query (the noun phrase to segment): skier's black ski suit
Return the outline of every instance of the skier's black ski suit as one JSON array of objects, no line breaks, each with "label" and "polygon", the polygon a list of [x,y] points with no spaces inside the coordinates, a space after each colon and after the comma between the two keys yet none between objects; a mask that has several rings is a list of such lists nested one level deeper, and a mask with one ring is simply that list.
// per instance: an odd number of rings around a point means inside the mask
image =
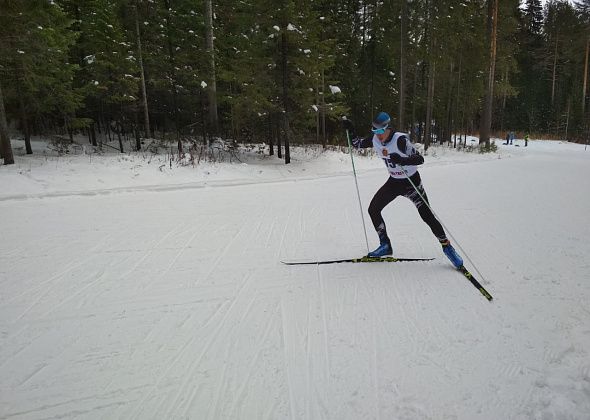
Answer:
[{"label": "skier's black ski suit", "polygon": [[[446,235],[442,226],[432,212],[429,206],[424,204],[424,199],[428,204],[428,199],[420,178],[420,174],[416,171],[410,178],[411,182],[405,177],[397,178],[390,176],[383,186],[378,190],[372,199],[368,209],[373,225],[379,236],[380,240],[389,242],[384,221],[381,212],[389,203],[399,196],[403,196],[411,200],[416,207],[422,219],[430,228],[439,241],[446,241]],[[424,162],[424,158],[414,147],[405,134],[401,135],[392,130],[382,146],[387,146],[392,141],[395,134],[397,134],[397,149],[408,157],[402,157],[398,154],[394,153],[386,157],[381,156],[389,168],[399,165],[420,165]],[[368,137],[355,139],[354,144],[356,148],[365,148],[374,147],[373,134]],[[413,183],[421,194],[418,194],[412,185]]]}]

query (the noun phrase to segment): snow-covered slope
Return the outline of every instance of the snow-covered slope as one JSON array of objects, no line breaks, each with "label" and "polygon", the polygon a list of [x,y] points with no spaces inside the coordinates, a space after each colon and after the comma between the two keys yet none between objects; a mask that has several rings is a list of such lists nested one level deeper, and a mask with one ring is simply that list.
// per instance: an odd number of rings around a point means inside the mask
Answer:
[{"label": "snow-covered slope", "polygon": [[[448,263],[431,233],[409,201],[397,200],[383,212],[398,257],[437,257],[426,263],[343,264],[326,266],[284,266],[279,260],[362,256],[367,251],[348,155],[294,149],[294,163],[284,166],[275,158],[242,157],[244,162],[170,168],[164,157],[125,156],[17,157],[17,165],[0,168],[0,419],[434,419],[589,419],[590,407],[590,236],[589,151],[576,144],[532,141],[527,148],[501,145],[498,154],[479,155],[432,147],[420,172],[432,206],[495,301],[489,303]],[[378,158],[356,158],[363,209],[388,175]],[[370,247],[378,241],[367,224]]]}]

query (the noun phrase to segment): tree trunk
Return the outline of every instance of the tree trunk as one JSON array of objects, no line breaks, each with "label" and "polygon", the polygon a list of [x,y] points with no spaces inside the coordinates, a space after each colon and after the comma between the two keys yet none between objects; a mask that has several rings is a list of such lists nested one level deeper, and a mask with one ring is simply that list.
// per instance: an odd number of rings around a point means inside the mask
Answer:
[{"label": "tree trunk", "polygon": [[280,113],[276,113],[275,116],[274,127],[274,131],[276,136],[277,152],[277,157],[280,159],[284,158],[283,157],[282,150],[281,131],[280,122],[281,118],[280,117]]},{"label": "tree trunk", "polygon": [[429,69],[427,89],[427,98],[426,115],[424,133],[424,145],[426,151],[430,145],[432,112],[434,92],[435,67],[435,63],[431,62],[433,63],[429,63]]},{"label": "tree trunk", "polygon": [[22,129],[25,139],[25,144],[26,154],[33,154],[31,143],[31,136],[28,121],[25,105],[24,101],[23,96],[20,91],[20,80],[16,82],[17,87],[17,91],[19,103],[19,108],[21,117],[21,121]]},{"label": "tree trunk", "polygon": [[320,88],[320,78],[319,76],[316,80],[316,88],[315,93],[316,99],[316,103],[319,108],[316,112],[316,144],[320,144],[320,132],[321,110]]},{"label": "tree trunk", "polygon": [[565,136],[564,138],[567,142],[568,140],[568,131],[569,125],[570,109],[571,101],[572,100],[568,99],[567,106],[566,122],[565,131]]},{"label": "tree trunk", "polygon": [[450,62],[450,81],[448,90],[447,101],[447,117],[444,137],[441,142],[444,141],[450,143],[451,139],[451,128],[452,116],[453,100],[454,68],[454,62]]},{"label": "tree trunk", "polygon": [[269,156],[273,156],[274,154],[274,127],[273,123],[272,114],[270,111],[268,114],[268,122],[269,134],[268,132],[269,138]]},{"label": "tree trunk", "polygon": [[[503,132],[503,128],[505,109],[506,108],[507,96],[506,92],[504,91],[502,99],[502,106],[500,124],[500,132]],[[505,72],[503,79],[503,80],[507,86],[508,84],[509,75],[508,73],[508,69],[506,69]]]},{"label": "tree trunk", "polygon": [[[137,43],[139,63],[140,71],[142,100],[142,104],[144,120],[145,134],[146,138],[151,138],[152,136],[149,117],[149,112],[146,86],[144,65],[143,64],[143,56],[141,40],[141,35],[139,22],[138,7],[138,0],[136,0],[135,5],[135,19],[136,29]],[[138,144],[138,149],[139,151],[140,144]]]},{"label": "tree trunk", "polygon": [[287,24],[284,24],[282,30],[281,41],[282,85],[282,91],[283,113],[282,118],[285,137],[284,141],[285,147],[285,164],[290,164],[290,153],[289,134],[290,130],[289,123],[288,89],[287,54],[288,54],[287,45]]},{"label": "tree trunk", "polygon": [[405,30],[406,10],[407,10],[406,3],[407,0],[402,0],[401,5],[400,32],[400,67],[399,76],[400,80],[399,85],[399,112],[398,118],[399,124],[399,131],[405,132],[404,108],[405,96],[405,86],[404,49]]},{"label": "tree trunk", "polygon": [[588,67],[589,62],[590,44],[590,37],[587,41],[585,57],[584,74],[583,80],[582,103],[582,114],[586,113],[585,112],[586,100],[587,93]]},{"label": "tree trunk", "polygon": [[[170,29],[171,27],[170,12],[168,12],[166,16],[166,30],[168,53],[169,76],[171,93],[172,93],[174,123],[179,157],[183,152],[183,147],[180,134],[180,121],[178,107],[177,80],[178,78],[176,72],[176,62],[175,51],[172,44]],[[171,11],[171,5],[170,0],[165,0],[164,2],[167,11]]]},{"label": "tree trunk", "polygon": [[213,15],[213,9],[212,0],[205,0],[205,13],[206,35],[206,46],[209,63],[209,78],[208,91],[209,113],[209,125],[213,133],[217,137],[219,129],[218,122],[217,103],[216,80],[215,54],[214,47]]},{"label": "tree trunk", "polygon": [[555,49],[553,66],[552,73],[552,81],[551,100],[551,104],[553,107],[554,103],[555,95],[556,75],[557,61],[558,52],[558,48],[559,34],[557,34],[555,44]]},{"label": "tree trunk", "polygon": [[493,90],[495,74],[496,49],[498,14],[498,0],[488,0],[488,18],[487,29],[489,45],[489,65],[484,105],[480,127],[480,139],[479,144],[484,144],[488,148],[490,144],[490,133],[492,116],[493,96]]},{"label": "tree trunk", "polygon": [[0,85],[0,155],[4,160],[4,164],[14,164],[14,159],[11,145],[10,140],[8,133],[8,128],[5,110],[2,89],[1,82]]},{"label": "tree trunk", "polygon": [[121,133],[121,124],[117,122],[116,125],[117,130],[116,131],[117,136],[119,145],[120,153],[124,153],[124,148]]},{"label": "tree trunk", "polygon": [[418,80],[418,65],[416,64],[414,71],[412,99],[411,123],[412,124],[410,136],[412,142],[416,143],[420,143],[420,133],[419,129],[420,125],[418,122],[418,133],[415,132],[415,126],[417,122],[416,119],[416,103]]},{"label": "tree trunk", "polygon": [[458,130],[458,126],[461,125],[461,122],[457,123],[459,111],[460,95],[461,90],[462,64],[462,55],[460,55],[459,66],[457,80],[457,94],[454,107],[453,115],[453,119],[452,130],[455,131],[454,148],[458,147],[457,146],[456,137],[456,131]]},{"label": "tree trunk", "polygon": [[321,73],[322,83],[321,106],[321,113],[322,120],[321,118],[322,130],[322,144],[323,148],[326,148],[327,144],[326,125],[326,120],[325,91],[325,77],[324,70],[322,67]]},{"label": "tree trunk", "polygon": [[95,125],[93,122],[89,128],[90,135],[90,139],[91,145],[95,147],[97,146],[96,133],[95,129]]}]

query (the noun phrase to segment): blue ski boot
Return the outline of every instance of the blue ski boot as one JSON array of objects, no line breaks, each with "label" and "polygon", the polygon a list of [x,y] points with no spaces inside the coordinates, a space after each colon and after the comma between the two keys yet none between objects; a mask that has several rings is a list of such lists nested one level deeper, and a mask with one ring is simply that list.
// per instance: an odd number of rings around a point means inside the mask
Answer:
[{"label": "blue ski boot", "polygon": [[380,244],[380,246],[373,251],[368,254],[368,257],[374,258],[378,257],[391,256],[392,254],[392,248],[390,242],[385,242]]},{"label": "blue ski boot", "polygon": [[462,267],[463,265],[463,261],[462,259],[450,243],[449,239],[441,241],[442,248],[444,253],[455,267],[458,269]]}]

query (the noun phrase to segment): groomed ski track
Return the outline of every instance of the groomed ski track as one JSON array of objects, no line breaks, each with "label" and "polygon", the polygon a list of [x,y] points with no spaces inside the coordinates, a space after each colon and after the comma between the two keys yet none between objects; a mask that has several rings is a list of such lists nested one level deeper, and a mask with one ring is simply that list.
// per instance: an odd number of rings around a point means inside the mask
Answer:
[{"label": "groomed ski track", "polygon": [[[479,279],[495,298],[489,304],[449,262],[409,201],[400,198],[383,212],[398,257],[437,257],[435,261],[407,264],[341,264],[322,266],[284,266],[279,260],[344,258],[367,253],[351,175],[296,181],[219,187],[124,191],[113,194],[45,196],[43,200],[16,195],[0,202],[0,419],[483,419],[582,418],[590,412],[590,263],[589,193],[575,180],[590,180],[590,154],[535,151],[532,146],[529,155],[465,164],[426,167],[420,171],[432,206],[483,274]],[[361,174],[359,181],[364,209],[386,176],[383,167]],[[370,245],[376,242],[367,215]]]}]

